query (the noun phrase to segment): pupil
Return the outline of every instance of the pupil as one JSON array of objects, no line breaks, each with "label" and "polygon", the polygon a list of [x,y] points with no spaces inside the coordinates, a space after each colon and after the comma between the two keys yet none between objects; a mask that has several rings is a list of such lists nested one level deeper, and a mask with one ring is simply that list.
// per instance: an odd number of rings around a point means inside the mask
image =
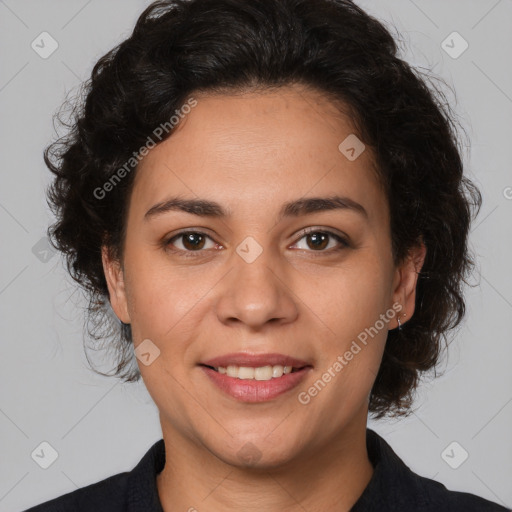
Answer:
[{"label": "pupil", "polygon": [[[204,245],[204,239],[201,234],[193,233],[189,233],[185,235],[184,236],[184,246],[188,249],[193,249],[202,248],[202,245]],[[194,241],[194,238],[196,238],[199,240]]]},{"label": "pupil", "polygon": [[313,241],[313,247],[311,248],[317,248],[315,249],[327,247],[325,246],[328,245],[324,242],[328,241],[328,235],[324,233],[315,233],[309,235],[311,241],[312,239]]}]

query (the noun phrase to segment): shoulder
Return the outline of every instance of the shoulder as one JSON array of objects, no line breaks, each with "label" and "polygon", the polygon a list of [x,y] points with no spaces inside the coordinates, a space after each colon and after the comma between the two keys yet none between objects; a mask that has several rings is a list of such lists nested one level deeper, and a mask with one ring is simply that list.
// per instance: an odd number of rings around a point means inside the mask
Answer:
[{"label": "shoulder", "polygon": [[423,502],[420,510],[441,512],[445,511],[458,512],[456,511],[473,512],[510,512],[510,510],[496,503],[470,493],[450,490],[441,483],[419,475],[411,471],[411,479],[415,480],[419,498]]},{"label": "shoulder", "polygon": [[71,511],[82,512],[118,512],[140,510],[147,512],[163,512],[160,503],[157,489],[156,476],[163,469],[165,462],[165,449],[164,440],[160,439],[152,445],[135,467],[130,472],[122,472],[40,504],[24,511],[25,512],[67,512]]},{"label": "shoulder", "polygon": [[500,505],[470,493],[449,490],[441,483],[413,472],[398,456],[384,439],[372,430],[367,429],[367,443],[368,453],[374,467],[374,473],[368,486],[354,508],[353,512],[389,511],[448,512],[512,512]]},{"label": "shoulder", "polygon": [[126,510],[127,485],[129,472],[120,473],[48,501],[26,510],[25,512],[66,512],[71,510],[76,511],[103,511],[116,512]]}]

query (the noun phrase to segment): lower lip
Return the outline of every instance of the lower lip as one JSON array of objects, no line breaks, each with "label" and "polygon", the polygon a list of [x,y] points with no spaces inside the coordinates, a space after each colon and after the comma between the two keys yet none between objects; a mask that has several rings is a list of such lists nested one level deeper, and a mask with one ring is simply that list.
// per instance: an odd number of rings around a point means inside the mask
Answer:
[{"label": "lower lip", "polygon": [[273,378],[267,381],[260,381],[253,379],[239,379],[222,374],[205,366],[201,366],[202,369],[215,385],[221,390],[237,400],[244,402],[262,402],[270,400],[279,396],[289,391],[297,386],[306,376],[311,367],[306,367],[292,373],[284,374],[278,378]]}]

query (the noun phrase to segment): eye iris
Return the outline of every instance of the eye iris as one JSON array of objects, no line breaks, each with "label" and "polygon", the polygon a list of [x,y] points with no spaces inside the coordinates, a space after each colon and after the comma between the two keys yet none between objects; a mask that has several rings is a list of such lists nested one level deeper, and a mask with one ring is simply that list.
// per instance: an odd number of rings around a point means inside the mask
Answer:
[{"label": "eye iris", "polygon": [[[329,235],[325,233],[319,232],[318,232],[307,235],[308,242],[308,246],[310,246],[310,248],[317,249],[321,249],[325,248],[328,244],[328,241]],[[313,242],[313,246],[310,245],[309,242],[311,239]]]},{"label": "eye iris", "polygon": [[183,244],[186,248],[191,250],[200,249],[204,246],[205,238],[201,234],[195,233],[188,233],[182,235],[183,239]]}]

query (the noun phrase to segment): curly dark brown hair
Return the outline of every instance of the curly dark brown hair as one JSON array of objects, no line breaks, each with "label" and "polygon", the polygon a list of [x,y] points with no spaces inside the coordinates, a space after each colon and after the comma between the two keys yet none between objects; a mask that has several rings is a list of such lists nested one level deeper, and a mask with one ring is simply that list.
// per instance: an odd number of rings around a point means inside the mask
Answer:
[{"label": "curly dark brown hair", "polygon": [[[110,307],[108,291],[101,260],[101,245],[107,246],[115,258],[122,258],[127,206],[137,166],[130,173],[126,165],[155,132],[156,127],[166,124],[194,92],[232,93],[301,84],[324,94],[348,108],[359,137],[373,152],[379,178],[386,193],[390,210],[393,256],[396,264],[403,262],[410,249],[421,241],[427,246],[426,260],[418,277],[415,314],[402,328],[389,331],[382,363],[371,393],[369,410],[377,417],[410,413],[414,392],[424,372],[437,367],[448,332],[460,323],[465,313],[463,289],[474,265],[467,242],[472,215],[481,208],[481,193],[463,173],[458,121],[442,90],[431,80],[435,75],[411,67],[399,57],[398,44],[385,26],[349,0],[167,0],[154,2],[141,14],[130,37],[99,59],[73,104],[71,122],[61,121],[70,130],[44,150],[44,161],[56,177],[48,190],[48,202],[57,220],[47,231],[53,245],[65,255],[68,271],[88,296],[87,329],[92,340],[104,342],[117,356],[115,375],[127,381],[139,380],[140,374],[134,357],[130,326],[119,321]],[[173,135],[171,128],[161,140]]]}]

